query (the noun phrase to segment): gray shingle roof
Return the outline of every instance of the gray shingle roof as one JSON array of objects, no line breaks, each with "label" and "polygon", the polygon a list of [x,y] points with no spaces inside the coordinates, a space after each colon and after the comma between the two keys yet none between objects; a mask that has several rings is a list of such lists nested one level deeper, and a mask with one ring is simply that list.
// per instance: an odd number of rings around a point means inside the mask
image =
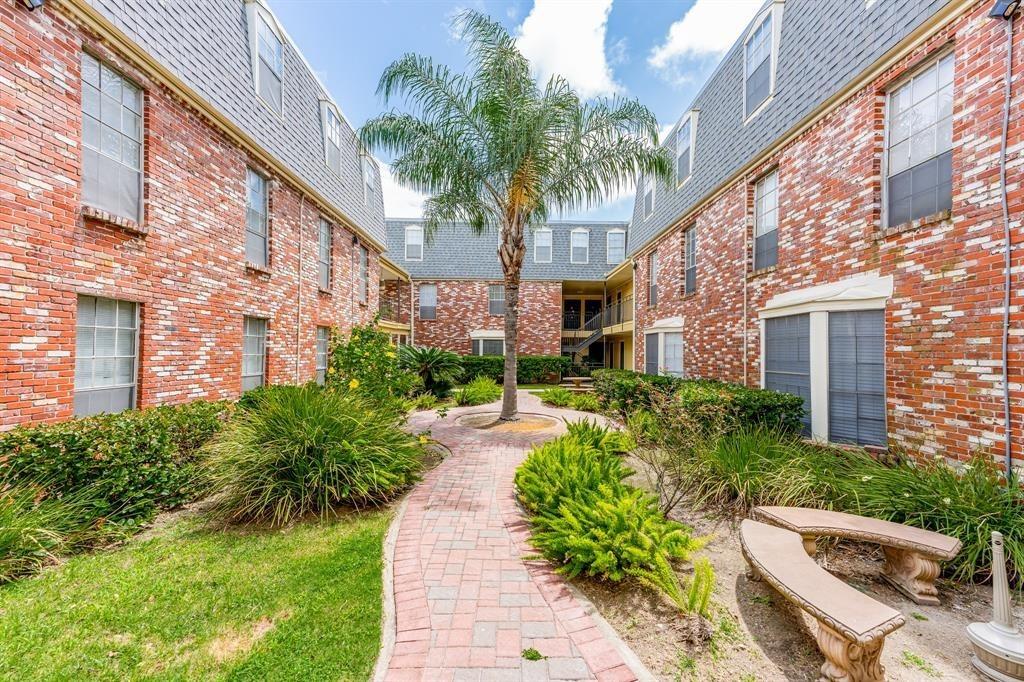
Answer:
[{"label": "gray shingle roof", "polygon": [[[639,190],[635,201],[629,251],[634,254],[665,228],[676,222],[736,171],[780,138],[825,100],[834,95],[881,56],[948,3],[948,0],[878,0],[869,6],[864,0],[823,3],[816,0],[786,0],[782,17],[774,97],[762,111],[743,125],[743,42],[751,25],[746,28],[692,103],[684,112],[699,109],[692,178],[678,189],[674,177],[667,185],[659,183],[655,191],[655,213],[644,220]],[[663,143],[675,157],[675,127]]]},{"label": "gray shingle roof", "polygon": [[[410,225],[422,225],[422,220],[388,220],[387,226],[389,251],[387,257],[405,269],[413,279],[502,279],[502,271],[497,255],[498,235],[496,229],[477,236],[465,222],[442,227],[425,243],[422,261],[405,260],[405,228]],[[523,268],[523,280],[565,280],[600,281],[616,264],[607,264],[606,235],[610,230],[626,230],[628,222],[615,222],[552,221],[546,225],[552,232],[552,263],[534,263],[534,233],[528,232],[526,236],[527,253]],[[589,259],[586,264],[570,263],[570,233],[578,228],[590,230]]]},{"label": "gray shingle roof", "polygon": [[375,194],[365,202],[360,161],[353,129],[343,120],[341,176],[326,167],[321,122],[321,99],[331,99],[297,48],[286,36],[283,47],[283,117],[279,117],[259,99],[253,84],[246,6],[244,0],[220,0],[200,3],[182,0],[89,0],[90,4],[152,56],[259,143],[266,150],[307,181],[362,230],[383,244],[386,238],[379,172],[376,168]]}]

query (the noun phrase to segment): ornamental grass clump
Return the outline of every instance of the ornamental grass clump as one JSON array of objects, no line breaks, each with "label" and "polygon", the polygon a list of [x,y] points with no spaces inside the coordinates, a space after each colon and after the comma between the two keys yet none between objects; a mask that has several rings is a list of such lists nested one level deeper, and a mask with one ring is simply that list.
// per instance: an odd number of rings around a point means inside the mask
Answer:
[{"label": "ornamental grass clump", "polygon": [[552,406],[562,408],[570,406],[573,400],[573,393],[567,389],[559,387],[552,387],[540,391],[538,395],[543,403]]},{"label": "ornamental grass clump", "polygon": [[376,403],[353,393],[303,387],[296,390],[269,392],[249,410],[241,411],[215,439],[204,448],[206,472],[214,494],[213,514],[232,521],[265,522],[278,526],[308,514],[327,516],[340,506],[360,507],[388,502],[417,479],[425,453],[419,439],[402,431],[400,419],[388,410],[376,409]]},{"label": "ornamental grass clump", "polygon": [[490,403],[499,399],[502,394],[502,388],[490,377],[478,376],[456,392],[455,397],[456,404],[460,406],[475,406]]}]

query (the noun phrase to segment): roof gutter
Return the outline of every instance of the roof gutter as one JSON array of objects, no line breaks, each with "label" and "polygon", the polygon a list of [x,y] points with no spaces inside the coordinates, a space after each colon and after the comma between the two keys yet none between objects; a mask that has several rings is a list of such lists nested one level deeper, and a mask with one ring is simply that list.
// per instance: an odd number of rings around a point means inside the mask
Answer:
[{"label": "roof gutter", "polygon": [[188,85],[169,69],[154,58],[107,18],[85,0],[55,0],[55,4],[76,20],[106,40],[115,48],[137,64],[147,75],[167,88],[206,117],[234,142],[245,149],[268,168],[272,170],[309,197],[327,217],[343,225],[381,252],[386,251],[386,245],[363,230],[318,190],[263,147],[240,127]]}]

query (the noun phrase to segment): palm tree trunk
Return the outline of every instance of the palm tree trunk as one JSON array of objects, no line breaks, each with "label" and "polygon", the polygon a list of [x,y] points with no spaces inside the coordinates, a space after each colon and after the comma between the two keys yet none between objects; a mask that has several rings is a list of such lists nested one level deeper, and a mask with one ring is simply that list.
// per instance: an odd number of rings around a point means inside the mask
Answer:
[{"label": "palm tree trunk", "polygon": [[504,338],[505,351],[502,406],[500,419],[504,421],[515,421],[518,417],[517,392],[517,359],[519,292],[522,265],[525,255],[525,244],[522,224],[512,220],[510,224],[502,227],[499,255],[503,270],[505,293]]}]

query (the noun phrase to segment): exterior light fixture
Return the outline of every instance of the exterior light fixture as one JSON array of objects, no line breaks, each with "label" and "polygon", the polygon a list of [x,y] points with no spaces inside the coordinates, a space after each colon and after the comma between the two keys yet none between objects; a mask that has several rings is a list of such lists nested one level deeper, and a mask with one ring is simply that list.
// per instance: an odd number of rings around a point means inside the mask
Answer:
[{"label": "exterior light fixture", "polygon": [[988,16],[992,18],[998,18],[1010,20],[1017,10],[1020,8],[1021,0],[996,0]]},{"label": "exterior light fixture", "polygon": [[45,0],[21,0],[22,4],[30,11],[32,11],[42,6],[44,1]]}]

